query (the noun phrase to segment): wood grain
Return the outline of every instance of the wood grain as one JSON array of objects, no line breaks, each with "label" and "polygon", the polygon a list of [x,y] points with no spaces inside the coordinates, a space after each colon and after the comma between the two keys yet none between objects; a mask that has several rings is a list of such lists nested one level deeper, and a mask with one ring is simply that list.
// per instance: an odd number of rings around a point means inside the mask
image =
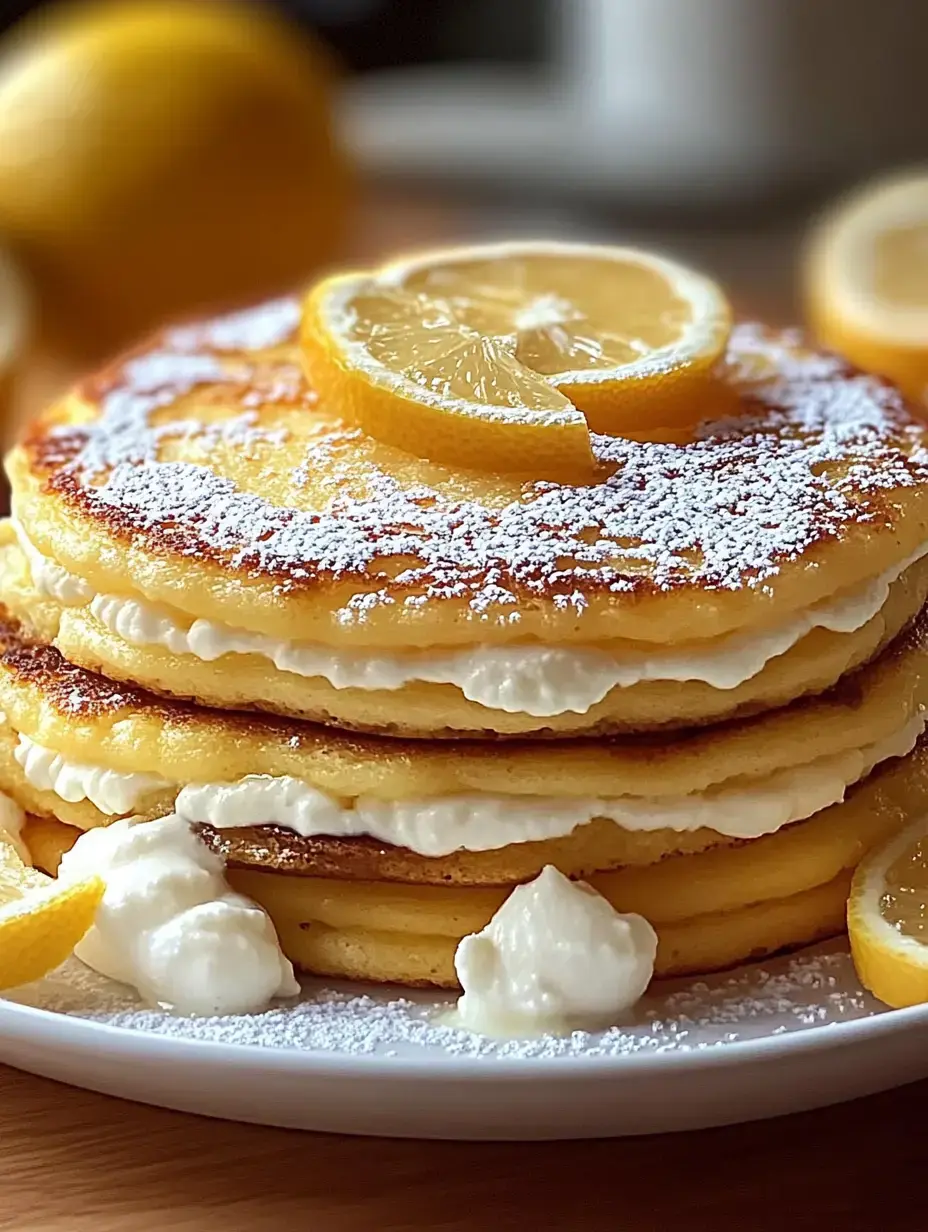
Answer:
[{"label": "wood grain", "polygon": [[922,1127],[928,1084],[919,1084],[857,1103],[770,1122],[666,1137],[543,1144],[465,1144],[342,1138],[232,1124],[152,1109],[68,1088],[0,1067],[0,1228],[57,1232],[296,1232],[432,1232],[575,1232],[783,1232],[888,1232],[928,1227],[928,1201],[922,1179],[926,1147]]}]

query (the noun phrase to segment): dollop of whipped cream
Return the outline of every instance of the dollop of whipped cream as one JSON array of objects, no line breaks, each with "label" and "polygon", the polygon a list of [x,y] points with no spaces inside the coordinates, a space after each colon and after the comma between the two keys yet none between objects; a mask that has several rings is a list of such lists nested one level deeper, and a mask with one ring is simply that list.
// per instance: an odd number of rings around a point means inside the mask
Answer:
[{"label": "dollop of whipped cream", "polygon": [[294,996],[300,991],[290,963],[282,954],[272,922],[263,909],[249,899],[228,889],[222,860],[203,845],[186,821],[173,814],[153,821],[126,819],[85,832],[62,860],[58,876],[69,881],[96,874],[105,879],[106,891],[94,924],[74,951],[82,961],[102,974],[135,987],[145,999],[183,1013],[206,1016],[247,1013],[264,1009],[273,998]]},{"label": "dollop of whipped cream", "polygon": [[515,888],[482,932],[464,937],[456,949],[455,966],[463,991],[455,1015],[456,1024],[483,1034],[511,1037],[605,1026],[640,999],[653,975],[658,940],[654,929],[640,914],[619,914],[608,901],[586,884],[573,882],[549,864],[533,882]]}]

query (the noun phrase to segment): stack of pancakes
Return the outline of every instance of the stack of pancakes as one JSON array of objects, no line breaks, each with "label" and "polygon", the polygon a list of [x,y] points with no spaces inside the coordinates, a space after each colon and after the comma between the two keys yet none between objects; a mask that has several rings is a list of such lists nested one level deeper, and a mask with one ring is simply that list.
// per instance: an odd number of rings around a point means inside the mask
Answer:
[{"label": "stack of pancakes", "polygon": [[806,348],[799,337],[736,327],[721,378],[742,402],[740,416],[703,424],[688,445],[653,444],[595,435],[598,474],[585,485],[540,482],[439,466],[363,436],[306,387],[297,350],[298,304],[287,299],[200,325],[174,329],[85,382],[35,421],[8,460],[14,516],[0,528],[0,597],[5,607],[0,664],[0,785],[30,813],[25,835],[38,864],[51,869],[81,830],[125,816],[180,812],[226,860],[232,883],[268,908],[289,958],[306,971],[371,980],[453,986],[457,940],[483,926],[512,889],[549,864],[593,884],[620,910],[641,912],[659,933],[658,974],[707,971],[841,931],[850,873],[863,854],[928,800],[928,754],[923,749],[928,633],[928,460],[925,429],[891,386]]}]

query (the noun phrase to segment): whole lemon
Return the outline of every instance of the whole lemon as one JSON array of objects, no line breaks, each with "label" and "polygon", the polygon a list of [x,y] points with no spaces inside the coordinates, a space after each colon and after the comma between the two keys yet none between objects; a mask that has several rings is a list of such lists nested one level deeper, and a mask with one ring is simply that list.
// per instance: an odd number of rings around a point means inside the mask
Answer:
[{"label": "whole lemon", "polygon": [[333,137],[330,106],[332,76],[325,57],[309,37],[262,5],[245,5],[224,0],[128,0],[43,10],[0,44],[0,230],[32,272],[47,333],[85,352],[100,353],[169,318],[299,285],[310,271],[336,256],[345,222],[349,177]]}]

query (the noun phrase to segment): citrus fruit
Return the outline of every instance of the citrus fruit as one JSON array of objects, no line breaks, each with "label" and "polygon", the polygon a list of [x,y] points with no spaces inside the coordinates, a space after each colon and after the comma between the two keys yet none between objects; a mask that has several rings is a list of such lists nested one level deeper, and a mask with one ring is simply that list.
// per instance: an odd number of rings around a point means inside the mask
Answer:
[{"label": "citrus fruit", "polygon": [[303,349],[309,380],[370,436],[439,462],[555,478],[593,468],[589,430],[653,440],[679,439],[710,411],[713,369],[725,347],[730,327],[730,310],[721,290],[710,280],[662,257],[631,249],[538,241],[431,252],[375,270],[327,278],[309,292],[304,311]]},{"label": "citrus fruit", "polygon": [[12,901],[20,899],[27,891],[46,887],[52,881],[45,874],[25,864],[18,852],[15,844],[8,834],[0,832],[0,910]]},{"label": "citrus fruit", "polygon": [[0,835],[0,989],[12,988],[40,978],[64,961],[93,924],[96,911],[104,892],[104,883],[98,876],[74,882],[58,882],[25,865],[10,842]]},{"label": "citrus fruit", "polygon": [[876,182],[842,201],[818,223],[808,244],[804,272],[807,312],[812,328],[820,340],[860,366],[894,379],[912,399],[923,399],[928,385],[928,171]]},{"label": "citrus fruit", "polygon": [[27,264],[38,286],[48,334],[74,348],[100,353],[169,318],[295,286],[335,251],[345,215],[346,175],[330,129],[329,68],[313,43],[266,5],[175,0],[128,0],[124,3],[48,7],[5,38],[0,53],[0,228]]},{"label": "citrus fruit", "polygon": [[10,443],[10,428],[9,409],[12,397],[14,381],[21,366],[30,333],[31,317],[30,297],[22,276],[14,260],[4,251],[0,249],[0,418],[0,444],[6,445]]},{"label": "citrus fruit", "polygon": [[858,868],[853,881],[848,907],[848,924],[852,955],[861,981],[876,997],[894,1008],[928,1002],[928,820],[922,819],[870,854]]}]

